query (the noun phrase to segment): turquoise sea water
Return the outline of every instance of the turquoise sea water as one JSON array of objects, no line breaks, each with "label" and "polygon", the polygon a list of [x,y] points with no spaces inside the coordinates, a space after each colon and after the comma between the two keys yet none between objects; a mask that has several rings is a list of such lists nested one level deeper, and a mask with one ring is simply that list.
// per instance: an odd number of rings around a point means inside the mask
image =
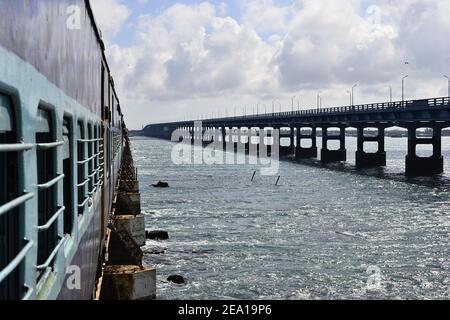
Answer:
[{"label": "turquoise sea water", "polygon": [[[275,186],[277,177],[257,176],[251,183],[253,172],[259,168],[254,165],[174,165],[171,160],[172,143],[160,140],[135,138],[132,143],[136,165],[139,169],[142,197],[142,208],[146,215],[147,228],[151,230],[167,230],[170,234],[170,241],[147,241],[145,262],[158,267],[158,299],[437,299],[447,299],[450,295],[450,241],[449,198],[450,175],[408,180],[404,176],[404,160],[406,153],[406,139],[385,138],[389,164],[386,169],[359,171],[354,170],[355,138],[347,138],[348,164],[324,167],[313,161],[298,163],[294,161],[280,161],[280,184]],[[443,138],[446,172],[450,174],[450,138]],[[180,286],[168,283],[165,278],[173,274],[184,275],[188,284]],[[171,188],[157,189],[150,186],[160,180],[169,181]],[[166,250],[164,254],[150,254],[158,248]]]}]

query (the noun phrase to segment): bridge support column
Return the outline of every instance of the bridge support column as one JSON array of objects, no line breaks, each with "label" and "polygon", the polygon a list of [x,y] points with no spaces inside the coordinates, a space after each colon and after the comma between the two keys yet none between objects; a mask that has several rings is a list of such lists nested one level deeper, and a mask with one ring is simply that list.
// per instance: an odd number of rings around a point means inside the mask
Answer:
[{"label": "bridge support column", "polygon": [[[406,157],[406,175],[411,177],[422,176],[431,176],[441,174],[444,172],[444,165],[442,153],[442,142],[441,140],[442,128],[438,126],[432,126],[433,132],[433,138],[418,138],[416,132],[418,128],[423,128],[424,126],[417,125],[408,127],[408,154]],[[417,156],[417,145],[433,145],[433,156],[425,158]]]},{"label": "bridge support column", "polygon": [[191,144],[193,145],[195,144],[196,136],[195,136],[196,134],[195,129],[194,127],[190,127],[189,130],[191,137]]},{"label": "bridge support column", "polygon": [[224,127],[221,127],[222,142],[223,146],[223,150],[226,150],[227,145],[226,138],[227,135],[226,130],[228,128]]},{"label": "bridge support column", "polygon": [[259,153],[259,144],[258,142],[254,143],[255,139],[259,139],[259,132],[253,127],[249,127],[248,144],[248,153],[253,156],[257,156]]},{"label": "bridge support column", "polygon": [[[288,131],[281,128],[279,130],[280,134],[279,135],[280,143],[279,141],[280,151],[280,156],[283,157],[289,156],[295,154],[295,146],[294,142],[295,136],[294,127],[290,127]],[[287,146],[282,143],[285,139],[289,139],[289,143]]]},{"label": "bridge support column", "polygon": [[[365,127],[357,127],[358,137],[358,146],[356,154],[356,168],[371,168],[382,167],[386,166],[385,138],[385,127],[378,127],[378,132],[376,136],[365,136],[364,131]],[[378,151],[374,153],[369,153],[365,152],[364,147],[364,142],[374,142],[378,143]]]},{"label": "bridge support column", "polygon": [[272,152],[272,146],[267,144],[266,143],[266,139],[268,144],[271,139],[272,139],[273,135],[273,130],[275,129],[270,129],[263,126],[264,127],[260,127],[259,134],[259,138],[258,155],[261,156],[270,156]]},{"label": "bridge support column", "polygon": [[[345,126],[338,126],[339,130],[339,134],[334,136],[329,135],[328,130],[329,127],[322,127],[322,140],[321,161],[326,163],[337,162],[342,162],[347,160],[346,150],[345,133]],[[340,143],[340,149],[336,150],[328,150],[328,142],[331,140],[338,140]]]},{"label": "bridge support column", "polygon": [[[303,127],[299,126],[301,127],[297,127],[297,139],[296,154],[296,158],[301,159],[317,158],[318,154],[316,128],[317,127],[311,126],[311,133],[304,133],[303,134],[302,129],[308,127]],[[311,147],[303,148],[301,142],[304,139],[311,139],[312,142]]]}]

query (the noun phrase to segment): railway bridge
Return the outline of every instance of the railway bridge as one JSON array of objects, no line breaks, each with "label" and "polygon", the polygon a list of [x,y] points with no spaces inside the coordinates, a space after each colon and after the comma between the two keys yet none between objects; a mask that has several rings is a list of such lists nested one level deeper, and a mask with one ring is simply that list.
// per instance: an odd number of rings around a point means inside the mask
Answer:
[{"label": "railway bridge", "polygon": [[[218,139],[225,145],[231,141],[235,144],[244,144],[247,151],[254,142],[253,136],[271,136],[275,129],[280,134],[272,136],[289,143],[280,143],[280,156],[294,156],[299,159],[317,158],[319,153],[317,145],[317,139],[322,138],[321,161],[326,163],[347,161],[346,140],[346,128],[353,128],[357,129],[357,136],[356,167],[361,168],[373,168],[386,166],[385,136],[387,128],[398,127],[408,130],[408,151],[406,157],[406,176],[430,176],[444,173],[444,161],[442,153],[442,130],[450,125],[450,97],[391,102],[328,108],[320,108],[296,111],[210,119],[201,120],[201,127],[198,121],[188,121],[154,124],[149,125],[143,129],[144,135],[162,139],[171,139],[173,133],[178,130],[188,133],[182,136],[182,140],[190,139],[193,144],[196,140],[204,138],[204,133],[212,129],[221,133]],[[422,157],[417,154],[417,147],[421,145],[431,145],[433,150],[432,156]],[[365,148],[366,143],[378,144],[377,152],[367,152]],[[339,141],[340,149],[332,149],[328,147],[331,140]],[[423,137],[420,133],[422,129],[426,129],[430,135]],[[268,144],[265,139],[259,139],[256,144]],[[206,140],[214,139],[214,136],[208,136]],[[308,143],[305,148],[306,139]]]}]

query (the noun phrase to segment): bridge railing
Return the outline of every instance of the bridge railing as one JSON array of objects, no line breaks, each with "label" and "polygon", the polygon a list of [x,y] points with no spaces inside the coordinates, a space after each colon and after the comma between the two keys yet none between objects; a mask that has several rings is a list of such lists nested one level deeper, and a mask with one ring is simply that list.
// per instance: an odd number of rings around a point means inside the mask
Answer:
[{"label": "bridge railing", "polygon": [[228,118],[202,120],[205,121],[218,121],[234,119],[235,120],[242,120],[246,119],[251,120],[255,120],[263,118],[276,117],[314,116],[331,115],[336,114],[347,113],[364,112],[381,111],[404,110],[409,108],[422,107],[437,107],[450,106],[450,97],[443,98],[433,98],[429,99],[413,100],[390,102],[367,104],[350,106],[312,109],[287,112],[283,112],[260,114],[256,115],[240,116]]}]

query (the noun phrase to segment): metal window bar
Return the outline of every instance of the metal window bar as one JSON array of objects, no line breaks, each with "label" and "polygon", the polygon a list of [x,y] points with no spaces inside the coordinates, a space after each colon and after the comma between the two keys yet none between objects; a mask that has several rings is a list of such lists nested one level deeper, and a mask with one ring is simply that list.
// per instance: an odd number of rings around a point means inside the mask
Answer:
[{"label": "metal window bar", "polygon": [[91,161],[97,156],[100,154],[94,154],[94,155],[84,160],[77,161],[78,166],[79,165],[83,165]]},{"label": "metal window bar", "polygon": [[99,141],[103,140],[99,138],[95,138],[93,139],[78,139],[77,142],[84,143],[90,143],[98,141]]},{"label": "metal window bar", "polygon": [[1,271],[0,272],[0,283],[10,275],[22,262],[25,258],[29,251],[33,248],[34,244],[34,242],[30,240],[31,241],[25,240],[27,243],[25,246],[11,262]]},{"label": "metal window bar", "polygon": [[63,206],[51,217],[45,225],[38,226],[35,228],[39,231],[44,231],[49,229],[58,218],[62,215],[66,208]]},{"label": "metal window bar", "polygon": [[39,190],[46,190],[50,188],[60,181],[65,178],[65,176],[64,174],[60,174],[55,178],[43,184],[40,184],[37,186]]},{"label": "metal window bar", "polygon": [[17,144],[0,144],[0,153],[13,152],[21,152],[30,150],[34,148],[34,145],[32,144],[26,144],[21,143]]},{"label": "metal window bar", "polygon": [[34,197],[34,194],[32,193],[27,193],[5,204],[0,207],[0,216],[10,211],[23,204]]},{"label": "metal window bar", "polygon": [[40,150],[46,150],[54,148],[63,146],[66,143],[63,141],[58,141],[60,142],[45,143],[41,143],[36,145],[37,149]]},{"label": "metal window bar", "polygon": [[55,257],[59,250],[62,246],[67,238],[67,237],[68,236],[64,237],[59,236],[60,240],[59,242],[47,259],[44,263],[36,267],[38,270],[42,270],[48,268]]},{"label": "metal window bar", "polygon": [[84,208],[86,205],[89,199],[89,197],[85,197],[84,201],[80,204],[77,205],[78,208]]},{"label": "metal window bar", "polygon": [[26,284],[23,285],[24,289],[26,289],[26,292],[23,298],[21,299],[24,300],[29,300],[34,292],[34,289],[30,286]]},{"label": "metal window bar", "polygon": [[83,183],[77,184],[78,189],[79,188],[80,188],[86,185],[89,181],[89,179],[87,179],[82,182]]}]

